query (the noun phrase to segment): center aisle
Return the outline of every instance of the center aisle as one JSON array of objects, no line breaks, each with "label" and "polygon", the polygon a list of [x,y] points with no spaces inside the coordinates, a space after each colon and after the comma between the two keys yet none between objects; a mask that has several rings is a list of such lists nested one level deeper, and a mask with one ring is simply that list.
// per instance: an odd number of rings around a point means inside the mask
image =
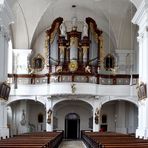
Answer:
[{"label": "center aisle", "polygon": [[83,141],[79,140],[81,141],[77,141],[71,140],[73,141],[62,141],[62,142],[58,148],[86,148],[85,143],[84,145]]}]

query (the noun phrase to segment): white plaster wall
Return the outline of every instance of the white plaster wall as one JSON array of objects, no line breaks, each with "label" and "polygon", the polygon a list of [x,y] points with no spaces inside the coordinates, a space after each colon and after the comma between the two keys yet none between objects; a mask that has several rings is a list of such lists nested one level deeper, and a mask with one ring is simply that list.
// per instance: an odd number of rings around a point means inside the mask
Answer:
[{"label": "white plaster wall", "polygon": [[30,57],[31,49],[13,49],[13,51],[14,63],[10,63],[13,64],[14,64],[13,69],[13,73],[20,74],[28,74],[28,67],[29,63],[28,59],[29,55]]},{"label": "white plaster wall", "polygon": [[81,105],[78,101],[77,103],[79,104],[75,105],[77,104],[71,105],[73,104],[69,105],[65,106],[67,105],[65,105],[54,112],[56,114],[54,115],[58,120],[58,128],[56,129],[60,130],[64,130],[65,128],[65,116],[70,113],[75,113],[79,115],[80,117],[80,130],[88,130],[89,128],[89,119],[92,115],[92,110],[91,110],[86,107],[85,108],[82,106]]},{"label": "white plaster wall", "polygon": [[138,108],[136,107],[134,106],[136,105],[126,102],[126,111],[125,109],[126,113],[126,118],[125,118],[127,130],[128,133],[135,133],[136,130],[138,125]]},{"label": "white plaster wall", "polygon": [[[35,127],[35,131],[44,131],[46,128],[46,123],[45,125],[46,121],[46,115],[44,106],[36,102],[32,101],[31,101],[28,106],[29,118],[28,119],[30,124],[33,124]],[[38,123],[38,114],[40,114],[40,112],[43,116],[43,123]]]},{"label": "white plaster wall", "polygon": [[106,55],[111,52],[114,51],[115,47],[116,47],[113,43],[110,37],[110,40],[109,37],[104,31],[103,33],[103,39],[104,47],[105,55]]},{"label": "white plaster wall", "polygon": [[[42,125],[42,131],[45,130],[45,108],[40,104],[34,101],[20,100],[22,101],[17,101],[10,104],[12,111],[13,112],[8,112],[8,115],[9,119],[8,119],[11,129],[10,127],[11,135],[13,135],[23,133],[30,132],[30,128],[29,123],[35,125],[35,131],[41,131],[41,124],[38,124],[37,119],[38,121],[38,114],[41,113],[44,115],[44,121]],[[23,127],[20,122],[22,119],[22,110],[24,110],[25,114],[25,117],[26,123]],[[12,116],[11,114],[12,113]]]},{"label": "white plaster wall", "polygon": [[50,84],[45,84],[27,85],[18,85],[18,87],[16,90],[12,84],[11,89],[10,95],[14,96],[19,95],[27,96],[28,95],[36,95],[34,96],[40,95],[44,95],[42,96],[49,95],[53,95],[70,94],[77,94],[94,95],[101,95],[105,96],[109,95],[120,96],[126,96],[135,97],[137,96],[136,91],[136,86],[122,85],[100,85],[88,83],[74,83],[76,87],[76,92],[74,93],[72,93],[71,83],[52,83]]},{"label": "white plaster wall", "polygon": [[24,15],[22,11],[21,6],[20,7],[19,3],[15,3],[13,9],[12,7],[15,18],[15,22],[16,23],[12,24],[13,38],[13,42],[14,48],[29,48],[29,36],[28,36],[29,34],[28,33],[26,21],[24,17]]},{"label": "white plaster wall", "polygon": [[[139,73],[139,45],[137,40],[138,34],[138,33],[135,34],[134,45],[134,52],[133,63],[134,61],[133,73]],[[138,31],[137,30],[137,32],[138,32]]]},{"label": "white plaster wall", "polygon": [[[109,131],[113,131],[120,130],[122,132],[123,129],[126,129],[126,132],[129,133],[135,133],[137,126],[138,122],[137,118],[138,114],[138,108],[133,104],[129,102],[125,101],[111,101],[105,104],[104,104],[101,110],[101,115],[105,114],[106,116],[107,114],[107,130]],[[120,123],[124,118],[126,119],[124,121]],[[120,102],[120,107],[119,105]]]},{"label": "white plaster wall", "polygon": [[6,64],[7,62],[6,63],[7,59],[5,59],[5,57],[7,53],[6,54],[7,50],[5,47],[5,38],[4,38],[2,33],[0,30],[0,44],[1,42],[0,46],[0,50],[1,54],[0,59],[0,72],[1,70],[0,79],[1,82],[6,80],[5,72],[6,68],[5,62]]},{"label": "white plaster wall", "polygon": [[28,96],[29,94],[29,96],[33,95],[38,96],[36,95],[41,95],[45,96],[46,95],[50,95],[49,90],[50,92],[50,88],[48,84],[43,84],[39,85],[37,84],[35,85],[18,85],[17,89],[14,88],[14,85],[11,86],[11,90],[10,95],[16,95],[14,96],[19,95]]},{"label": "white plaster wall", "polygon": [[13,135],[21,133],[26,130],[25,129],[24,127],[20,128],[21,127],[20,123],[21,119],[21,115],[23,107],[22,109],[20,106],[20,102],[19,101],[14,103],[13,103],[11,107],[12,109],[12,121],[11,130],[10,128],[11,132],[12,136]]},{"label": "white plaster wall", "polygon": [[115,104],[106,104],[102,107],[101,111],[101,115],[104,115],[102,114],[107,115],[107,131],[115,131]]},{"label": "white plaster wall", "polygon": [[47,30],[45,30],[39,34],[35,41],[33,45],[33,50],[34,48],[35,52],[40,52],[44,53],[45,49],[45,37],[46,33],[44,32]]}]

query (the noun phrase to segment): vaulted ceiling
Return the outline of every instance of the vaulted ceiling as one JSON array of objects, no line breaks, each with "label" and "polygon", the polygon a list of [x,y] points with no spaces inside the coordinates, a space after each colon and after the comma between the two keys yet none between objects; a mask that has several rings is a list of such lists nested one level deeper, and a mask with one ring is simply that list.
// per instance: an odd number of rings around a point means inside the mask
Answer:
[{"label": "vaulted ceiling", "polygon": [[[128,47],[123,47],[124,41],[128,44],[129,38],[125,38],[124,35],[130,36],[132,26],[131,24],[131,20],[136,11],[136,7],[140,4],[141,0],[84,0],[30,0],[7,0],[8,4],[13,10],[15,18],[14,23],[11,28],[12,28],[12,39],[14,48],[32,48],[35,41],[39,34],[49,28],[55,18],[62,17],[66,20],[70,20],[73,16],[73,12],[72,5],[76,5],[75,11],[77,16],[78,20],[84,21],[86,17],[92,17],[96,22],[99,28],[107,34],[111,36],[113,42],[116,48],[130,48]],[[122,39],[123,43],[120,43]]]}]

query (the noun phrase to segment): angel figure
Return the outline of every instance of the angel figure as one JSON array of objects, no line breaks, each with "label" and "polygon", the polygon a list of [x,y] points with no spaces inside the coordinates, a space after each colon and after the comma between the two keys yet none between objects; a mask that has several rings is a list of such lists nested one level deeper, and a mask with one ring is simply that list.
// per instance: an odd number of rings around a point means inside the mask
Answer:
[{"label": "angel figure", "polygon": [[87,73],[91,73],[91,67],[90,66],[86,66],[85,69],[86,74]]},{"label": "angel figure", "polygon": [[66,35],[66,26],[64,22],[60,25],[61,36],[65,37]]}]

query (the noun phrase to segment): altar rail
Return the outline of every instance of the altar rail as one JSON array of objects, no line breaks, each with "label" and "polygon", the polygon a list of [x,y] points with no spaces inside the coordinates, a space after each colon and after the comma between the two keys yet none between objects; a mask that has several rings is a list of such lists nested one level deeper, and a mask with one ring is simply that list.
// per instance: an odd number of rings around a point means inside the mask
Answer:
[{"label": "altar rail", "polygon": [[52,83],[65,82],[75,82],[86,83],[90,83],[106,85],[136,85],[138,82],[139,75],[138,74],[128,75],[123,74],[111,75],[99,74],[95,75],[89,74],[74,73],[75,74],[71,73],[54,73],[52,74],[8,74],[8,79],[9,83],[20,84],[42,84],[46,83],[48,84]]}]

